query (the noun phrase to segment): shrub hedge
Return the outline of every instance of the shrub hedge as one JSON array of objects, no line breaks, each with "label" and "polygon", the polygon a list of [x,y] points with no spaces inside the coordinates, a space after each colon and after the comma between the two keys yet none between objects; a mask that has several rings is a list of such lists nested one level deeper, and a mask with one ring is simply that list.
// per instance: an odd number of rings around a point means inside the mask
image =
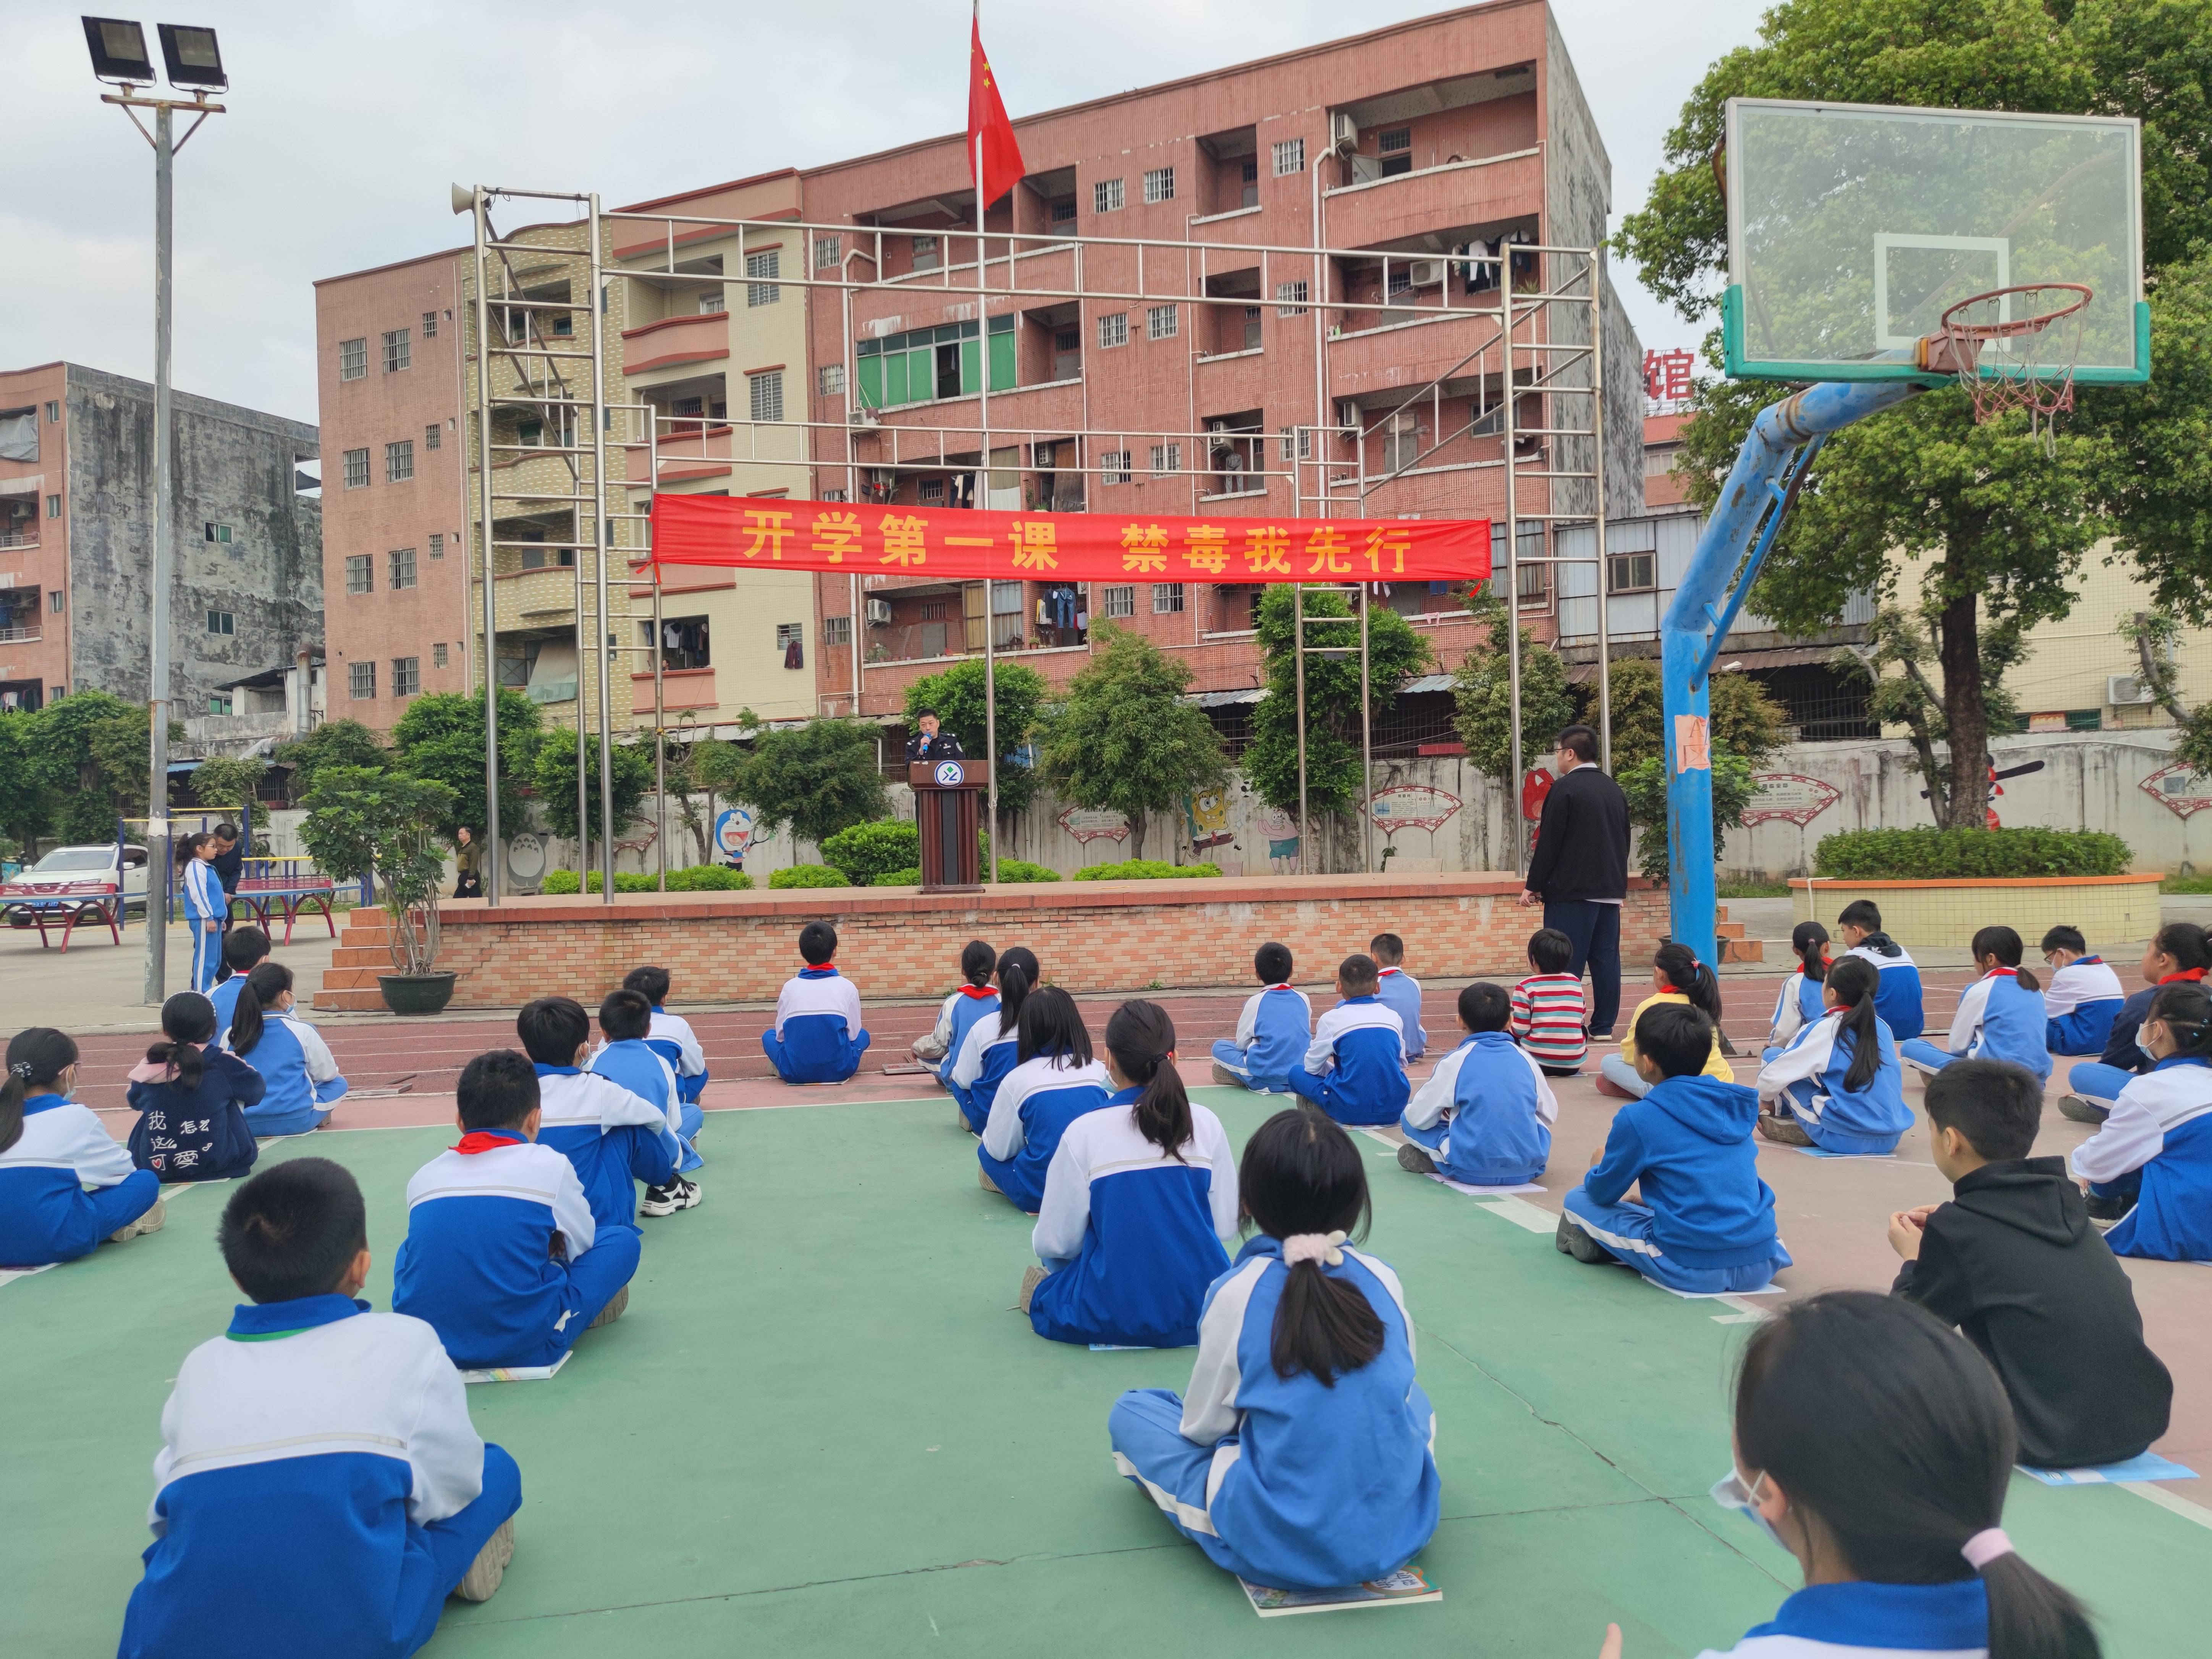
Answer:
[{"label": "shrub hedge", "polygon": [[1218,866],[1208,862],[1183,866],[1152,860],[1132,860],[1120,863],[1090,866],[1073,872],[1073,880],[1084,881],[1132,879],[1158,879],[1218,877],[1221,873]]},{"label": "shrub hedge", "polygon": [[2109,876],[2128,872],[2132,851],[2122,838],[2107,833],[2038,829],[1945,830],[1924,827],[1908,830],[1872,830],[1842,832],[1822,838],[1814,852],[1813,872],[1816,878],[1856,880],[2033,878],[2058,876]]},{"label": "shrub hedge", "polygon": [[[549,895],[576,895],[580,890],[577,873],[570,871],[555,871],[547,872],[541,885],[540,892]],[[617,893],[653,892],[659,890],[655,875],[638,872],[617,872],[615,880]],[[595,894],[603,890],[600,872],[595,870],[587,873],[581,890]]]},{"label": "shrub hedge", "polygon": [[922,872],[918,866],[882,872],[876,875],[869,884],[878,887],[917,887],[921,884]]},{"label": "shrub hedge", "polygon": [[769,887],[774,890],[811,888],[843,888],[853,884],[842,872],[825,865],[801,864],[775,872],[769,876]]},{"label": "shrub hedge", "polygon": [[920,866],[920,840],[918,825],[911,821],[888,819],[854,824],[830,836],[820,844],[823,863],[842,872],[853,885],[891,884],[882,880],[885,874]]},{"label": "shrub hedge", "polygon": [[1057,871],[1033,862],[1013,859],[1001,858],[999,864],[999,880],[1000,884],[1056,882],[1062,878]]},{"label": "shrub hedge", "polygon": [[751,878],[744,872],[720,866],[702,865],[672,870],[668,874],[668,890],[672,891],[730,890],[749,890],[754,886]]}]

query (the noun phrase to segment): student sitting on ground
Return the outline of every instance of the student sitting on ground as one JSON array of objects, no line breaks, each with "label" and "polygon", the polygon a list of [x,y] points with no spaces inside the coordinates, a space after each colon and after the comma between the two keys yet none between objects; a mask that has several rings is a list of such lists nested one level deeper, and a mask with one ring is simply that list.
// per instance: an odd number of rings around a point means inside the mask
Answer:
[{"label": "student sitting on ground", "polygon": [[1293,956],[1286,945],[1273,941],[1262,945],[1255,954],[1254,969],[1263,989],[1248,998],[1240,1012],[1235,1037],[1217,1041],[1212,1047],[1212,1080],[1220,1085],[1245,1088],[1255,1093],[1289,1094],[1289,1072],[1302,1066],[1311,1040],[1311,1000],[1288,983],[1293,972]]},{"label": "student sitting on ground", "polygon": [[686,1207],[680,1187],[689,1187],[696,1204],[696,1183],[681,1182],[674,1172],[679,1148],[665,1109],[609,1079],[583,1069],[591,1059],[591,1022],[581,1006],[570,998],[541,998],[526,1006],[518,1015],[517,1033],[538,1078],[542,1113],[539,1141],[564,1155],[575,1169],[598,1228],[629,1226],[637,1218],[637,1183],[643,1182],[656,1215]]},{"label": "student sitting on ground", "polygon": [[1791,948],[1800,964],[1783,984],[1778,994],[1763,1060],[1771,1061],[1801,1030],[1821,1019],[1825,1008],[1821,988],[1832,964],[1826,954],[1828,931],[1816,921],[1798,923],[1792,932]]},{"label": "student sitting on ground", "polygon": [[231,1277],[254,1305],[236,1307],[226,1334],[202,1344],[184,1360],[162,1414],[144,1577],[130,1598],[118,1659],[190,1654],[277,1654],[403,1659],[431,1639],[447,1595],[480,1602],[492,1595],[513,1553],[512,1518],[521,1501],[515,1462],[473,1431],[460,1375],[429,1325],[403,1315],[372,1313],[357,1297],[370,1273],[364,1201],[351,1174],[331,1160],[300,1157],[277,1164],[240,1186],[223,1209],[217,1240]]},{"label": "student sitting on ground", "polygon": [[2045,991],[2046,1019],[2045,1046],[2052,1054],[2068,1056],[2100,1055],[2103,1051],[2126,994],[2115,970],[2099,956],[2088,953],[2085,937],[2078,927],[2057,926],[2045,932],[2039,948],[2053,972]]},{"label": "student sitting on ground", "polygon": [[2097,1220],[2120,1218],[2106,1238],[2118,1255],[2181,1261],[2212,1261],[2212,1002],[2201,984],[2179,982],[2159,988],[2138,1039],[2154,1063],[2152,1071],[2127,1083],[2106,1122],[2072,1153],[2071,1168],[2088,1185],[2087,1212]]},{"label": "student sitting on ground", "polygon": [[264,961],[253,969],[234,1000],[234,1018],[220,1039],[222,1048],[252,1065],[265,1081],[261,1100],[246,1109],[246,1122],[257,1136],[287,1136],[323,1127],[329,1119],[331,1105],[346,1094],[349,1085],[317,1030],[295,1014],[292,970],[275,961]]},{"label": "student sitting on ground", "polygon": [[237,1000],[250,972],[270,955],[271,945],[266,932],[249,924],[234,927],[222,939],[222,958],[228,973],[208,995],[216,1011],[219,1030],[227,1030],[234,1021]]},{"label": "student sitting on ground", "polygon": [[[657,1109],[678,1145],[677,1170],[681,1171],[690,1148],[677,1129],[683,1115],[673,1066],[646,1041],[651,1029],[651,1006],[642,993],[620,988],[604,999],[598,1018],[603,1040],[586,1068]],[[678,1173],[664,1183],[649,1187],[639,1207],[646,1217],[661,1217],[698,1206],[702,1200],[698,1184]]]},{"label": "student sitting on ground", "polygon": [[1759,1110],[1757,1091],[1706,1074],[1714,1039],[1713,1024],[1698,1007],[1662,1003],[1639,1012],[1634,1030],[1638,1066],[1648,1090],[1643,1097],[1620,1108],[1583,1182],[1566,1195],[1557,1238],[1558,1249],[1588,1264],[1620,1261],[1666,1287],[1695,1295],[1760,1289],[1792,1261],[1776,1233],[1773,1194],[1758,1174],[1753,1129]]},{"label": "student sitting on ground", "polygon": [[994,972],[1000,988],[996,1010],[981,1012],[970,1022],[945,1083],[956,1104],[956,1121],[970,1133],[980,1135],[988,1125],[996,1091],[1018,1062],[1018,1023],[1022,1008],[1041,974],[1037,958],[1028,949],[1016,945],[999,957]]},{"label": "student sitting on ground", "polygon": [[531,1060],[508,1049],[475,1056],[460,1073],[457,1097],[460,1141],[420,1169],[409,1182],[407,1232],[395,1259],[392,1309],[429,1322],[454,1365],[469,1370],[550,1366],[559,1361],[585,1330],[621,1316],[641,1253],[635,1227],[597,1227],[574,1166],[558,1152],[538,1143],[541,1118],[539,1084]]},{"label": "student sitting on ground", "polygon": [[263,1098],[265,1079],[251,1064],[215,1046],[214,1011],[205,996],[187,990],[167,998],[161,1013],[164,1038],[149,1047],[145,1059],[128,1074],[126,1099],[139,1115],[128,1140],[132,1162],[165,1183],[230,1179],[247,1173],[258,1158],[258,1144],[244,1112]]},{"label": "student sitting on ground", "polygon": [[1888,1241],[1904,1262],[1892,1291],[1959,1328],[1990,1361],[2012,1403],[2022,1463],[2066,1469],[2122,1462],[2137,1455],[2167,1430],[2172,1383],[2166,1368],[2147,1346],[2130,1282],[2095,1226],[2061,1158],[2031,1158],[2043,1106],[2041,1088],[2021,1068],[1999,1060],[1959,1061],[1930,1080],[1924,1097],[1936,1168],[1954,1186],[1952,1201],[1893,1214]]},{"label": "student sitting on ground", "polygon": [[998,960],[994,949],[984,940],[971,940],[963,947],[959,962],[963,983],[943,1000],[933,1029],[910,1046],[915,1060],[928,1063],[942,1085],[946,1083],[964,1042],[967,1031],[981,1015],[998,1008],[998,994],[991,981]]},{"label": "student sitting on ground", "polygon": [[1439,1521],[1440,1481],[1432,1455],[1434,1412],[1415,1377],[1414,1332],[1392,1268],[1346,1242],[1364,1237],[1370,1206],[1363,1156],[1341,1129],[1309,1111],[1286,1110],[1267,1121],[1247,1143],[1239,1175],[1244,1215],[1258,1231],[1207,1291],[1196,1358],[1185,1395],[1151,1388],[1122,1393],[1109,1415],[1115,1463],[1214,1564],[1254,1584],[1297,1589],[1334,1589],[1383,1577],[1407,1564],[1429,1541]]},{"label": "student sitting on ground", "polygon": [[1757,1131],[1765,1139],[1782,1145],[1817,1147],[1839,1154],[1874,1156],[1889,1155],[1913,1120],[1902,1093],[1902,1073],[1894,1042],[1877,1014],[1878,973],[1862,958],[1848,957],[1830,968],[1820,988],[1824,1009],[1820,1018],[1798,1030],[1783,1048],[1771,1052],[1755,1085],[1762,1104]]},{"label": "student sitting on ground", "polygon": [[1588,1007],[1580,977],[1566,971],[1572,958],[1572,940],[1561,930],[1543,927],[1532,934],[1527,944],[1527,958],[1534,972],[1517,982],[1511,992],[1510,1035],[1549,1077],[1578,1076],[1587,1052]]},{"label": "student sitting on ground", "polygon": [[625,975],[623,988],[645,995],[651,1007],[651,1021],[645,1043],[668,1063],[673,1074],[679,1110],[677,1131],[684,1152],[680,1172],[700,1167],[703,1161],[695,1146],[704,1121],[700,1102],[709,1077],[702,1048],[687,1018],[668,1013],[664,1007],[672,980],[666,968],[641,965]]},{"label": "student sitting on ground", "polygon": [[1018,1026],[1017,1063],[998,1086],[978,1150],[979,1179],[985,1188],[1002,1194],[1024,1213],[1036,1214],[1041,1206],[1048,1168],[1068,1124],[1107,1103],[1112,1087],[1106,1067],[1094,1060],[1087,1030],[1072,997],[1055,987],[1042,987],[1030,993],[1023,1004]]},{"label": "student sitting on ground", "polygon": [[840,975],[832,961],[838,942],[835,928],[826,922],[813,921],[801,928],[798,945],[806,966],[781,988],[773,1027],[762,1035],[763,1048],[782,1080],[792,1085],[842,1083],[855,1075],[871,1036],[863,1025],[860,996],[854,984]]},{"label": "student sitting on ground", "polygon": [[[1807,1585],[1720,1659],[1939,1654],[1997,1659],[2099,1659],[2098,1642],[2079,1603],[2021,1560],[1999,1527],[2014,1456],[2014,1436],[2002,1392],[1985,1364],[1933,1317],[1905,1302],[1864,1291],[1837,1291],[1778,1307],[1753,1329],[1735,1383],[1733,1466],[1711,1494],[1723,1507],[1737,1510],[1797,1559]],[[1608,1629],[1604,1652],[1620,1659],[1619,1626]]]},{"label": "student sitting on ground", "polygon": [[1457,997],[1458,1018],[1468,1036],[1443,1059],[1408,1104],[1399,1125],[1407,1139],[1396,1154],[1401,1168],[1474,1186],[1516,1186],[1538,1180],[1548,1162],[1558,1103],[1534,1057],[1516,1045],[1506,1029],[1511,1014],[1510,999],[1502,987],[1484,981],[1463,987]]},{"label": "student sitting on ground", "polygon": [[0,1078],[0,1267],[26,1268],[70,1261],[91,1253],[103,1239],[119,1241],[161,1228],[167,1217],[156,1173],[135,1168],[130,1152],[116,1143],[93,1110],[70,1099],[78,1079],[79,1054],[75,1041],[57,1029],[35,1027],[18,1032],[7,1045],[5,1078]]},{"label": "student sitting on ground", "polygon": [[1370,952],[1377,964],[1377,994],[1383,1005],[1399,1015],[1404,1042],[1404,1060],[1409,1062],[1424,1057],[1427,1036],[1421,1024],[1422,989],[1418,981],[1403,970],[1404,945],[1401,936],[1385,932],[1370,939]]},{"label": "student sitting on ground", "polygon": [[1918,971],[1911,957],[1883,932],[1879,908],[1871,901],[1862,899],[1846,905],[1839,915],[1836,932],[1848,955],[1862,957],[1875,966],[1880,975],[1876,1012],[1899,1042],[1922,1035],[1925,1029],[1924,991]]},{"label": "student sitting on ground", "polygon": [[1722,1052],[1718,1030],[1723,1007],[1717,979],[1711,967],[1701,963],[1686,945],[1670,941],[1660,946],[1655,956],[1651,981],[1655,992],[1638,1006],[1618,1054],[1605,1054],[1600,1066],[1601,1091],[1639,1099],[1650,1086],[1638,1062],[1637,1030],[1644,1013],[1650,1008],[1671,1005],[1693,1006],[1707,1017],[1714,1038],[1703,1067],[1704,1074],[1729,1084],[1734,1081],[1734,1072]]},{"label": "student sitting on ground", "polygon": [[2053,1065],[2045,1042],[2046,1021],[2039,981],[2021,964],[2024,948],[2017,933],[2007,926],[1982,927],[1974,936],[1970,948],[1981,977],[1964,990],[1944,1047],[1919,1037],[1899,1043],[1900,1060],[1928,1076],[1958,1059],[1967,1057],[2001,1060],[2021,1066],[2035,1075],[2039,1084],[2047,1080]]},{"label": "student sitting on ground", "polygon": [[1158,1005],[1134,1000],[1123,1004],[1109,1022],[1104,1036],[1109,1076],[1116,1091],[1103,1105],[1069,1123],[1051,1160],[1032,1244],[1042,1264],[1026,1270],[1017,1301],[1039,1335],[1065,1342],[1161,1347],[1190,1346],[1195,1340],[1206,1287],[1229,1267],[1223,1241],[1235,1233],[1238,1217],[1236,1165],[1224,1130],[1210,1109],[1189,1103],[1176,1068],[1173,1024]]},{"label": "student sitting on ground", "polygon": [[1397,1121],[1410,1097],[1410,1084],[1404,1067],[1404,1036],[1398,1015],[1382,1003],[1377,993],[1377,968],[1372,958],[1358,953],[1344,959],[1336,978],[1340,1001],[1321,1017],[1303,1061],[1287,1074],[1291,1090],[1341,1123],[1376,1126]]},{"label": "student sitting on ground", "polygon": [[2132,994],[2116,1013],[2104,1050],[2098,1060],[2071,1066],[2067,1082],[2070,1092],[2058,1102],[2060,1112],[2073,1121],[2102,1123],[2131,1077],[2148,1073],[2154,1063],[2136,1041],[2141,1025],[2158,990],[2166,984],[2203,981],[2212,954],[2205,929],[2193,923],[2166,922],[2145,947],[2139,969],[2146,988]]}]

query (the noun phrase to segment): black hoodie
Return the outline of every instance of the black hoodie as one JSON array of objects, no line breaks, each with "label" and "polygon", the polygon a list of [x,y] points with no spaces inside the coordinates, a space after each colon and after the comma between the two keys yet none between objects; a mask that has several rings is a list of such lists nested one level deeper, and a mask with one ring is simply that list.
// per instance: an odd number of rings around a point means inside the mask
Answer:
[{"label": "black hoodie", "polygon": [[1892,1289],[1962,1331],[1993,1364],[2014,1406],[2021,1462],[2040,1468],[2075,1468],[2119,1462],[2141,1453],[2167,1428],[2172,1384],[2166,1367],[2146,1345],[2130,1281],[2087,1216],[2082,1196],[2058,1157],[1990,1162],[1955,1182],[1954,1199],[1928,1217],[1918,1258],[1905,1263]]}]

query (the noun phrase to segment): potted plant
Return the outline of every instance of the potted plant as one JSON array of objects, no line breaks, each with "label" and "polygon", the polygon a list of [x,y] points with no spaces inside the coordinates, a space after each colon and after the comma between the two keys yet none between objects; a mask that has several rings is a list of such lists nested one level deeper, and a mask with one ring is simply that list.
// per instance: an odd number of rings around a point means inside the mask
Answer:
[{"label": "potted plant", "polygon": [[455,810],[455,793],[447,786],[371,768],[337,766],[319,769],[306,799],[301,840],[322,872],[342,882],[372,877],[392,921],[392,974],[378,975],[387,1007],[397,1014],[427,1014],[442,1012],[452,996],[455,975],[434,967],[439,947],[437,896],[444,862],[432,844],[435,830]]}]

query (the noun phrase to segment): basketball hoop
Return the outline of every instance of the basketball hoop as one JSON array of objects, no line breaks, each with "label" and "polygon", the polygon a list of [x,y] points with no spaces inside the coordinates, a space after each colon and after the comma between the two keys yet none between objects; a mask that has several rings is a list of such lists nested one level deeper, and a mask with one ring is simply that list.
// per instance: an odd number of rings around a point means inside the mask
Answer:
[{"label": "basketball hoop", "polygon": [[2075,369],[2080,356],[2083,315],[2094,294],[2088,285],[2073,283],[2039,283],[1998,289],[1960,301],[1942,313],[1938,332],[1919,340],[1915,358],[1920,368],[1955,375],[1972,398],[1977,422],[1988,422],[2014,409],[2027,412],[2030,436],[2042,434],[2047,449],[2054,447],[2053,422],[2073,409]]}]

